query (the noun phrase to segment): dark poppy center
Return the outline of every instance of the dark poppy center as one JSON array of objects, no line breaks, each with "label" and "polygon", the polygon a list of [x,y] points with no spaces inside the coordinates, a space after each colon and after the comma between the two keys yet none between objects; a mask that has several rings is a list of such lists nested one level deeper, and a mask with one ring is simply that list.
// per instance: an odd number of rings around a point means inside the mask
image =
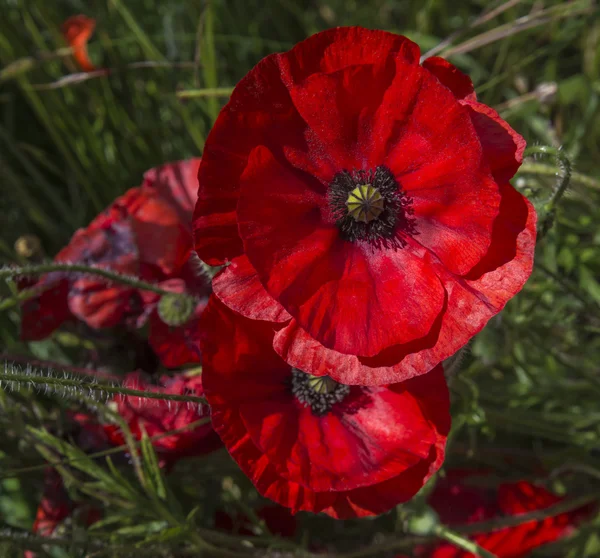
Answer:
[{"label": "dark poppy center", "polygon": [[333,406],[337,403],[342,402],[350,392],[350,386],[345,385],[337,382],[328,376],[313,376],[293,367],[292,372],[291,387],[292,393],[303,406],[310,407],[315,416],[323,416],[330,412]]},{"label": "dark poppy center", "polygon": [[328,197],[330,208],[343,238],[349,241],[367,241],[378,246],[388,246],[403,247],[406,243],[402,235],[414,233],[411,200],[401,188],[391,171],[386,166],[379,166],[373,170],[358,170],[350,171],[344,170],[336,174],[329,187]]}]

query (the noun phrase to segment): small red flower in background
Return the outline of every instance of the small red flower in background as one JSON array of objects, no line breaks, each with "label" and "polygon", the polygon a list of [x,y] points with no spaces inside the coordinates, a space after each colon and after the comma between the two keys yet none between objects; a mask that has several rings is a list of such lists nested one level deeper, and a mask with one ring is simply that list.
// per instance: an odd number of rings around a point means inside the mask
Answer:
[{"label": "small red flower in background", "polygon": [[[79,506],[69,498],[60,475],[53,467],[47,467],[44,473],[44,489],[41,501],[37,510],[34,524],[32,528],[32,532],[41,536],[47,537],[51,537],[63,521],[72,515],[73,511]],[[101,518],[101,512],[95,508],[82,509],[84,510],[79,509],[80,514],[79,518],[86,526],[90,526]],[[31,551],[25,551],[24,558],[35,558],[36,554]]]},{"label": "small red flower in background", "polygon": [[250,320],[230,310],[213,296],[203,316],[203,380],[206,396],[211,407],[213,425],[234,459],[263,495],[296,512],[301,510],[326,513],[336,518],[343,519],[379,514],[412,497],[443,462],[445,444],[450,425],[448,393],[441,366],[424,376],[393,385],[373,387],[349,386],[338,383],[328,377],[315,377],[293,368],[276,354],[272,347],[275,324]]},{"label": "small red flower in background", "polygon": [[[132,396],[117,396],[113,401],[113,408],[127,423],[132,434],[137,440],[141,440],[144,430],[150,438],[188,426],[204,417],[209,417],[209,409],[201,408],[197,404],[151,399]],[[171,465],[180,458],[204,455],[222,446],[209,421],[202,425],[153,440],[152,444],[163,464]],[[127,375],[123,385],[128,388],[156,393],[203,396],[202,380],[200,376],[177,375],[173,377],[162,377],[160,386],[150,384],[141,372],[134,372]],[[124,444],[125,440],[119,426],[115,424],[100,425],[92,420],[86,415],[76,415],[75,419],[87,430],[96,436],[100,434],[111,444],[117,446]]]},{"label": "small red flower in background", "polygon": [[265,57],[237,86],[208,136],[199,173],[200,190],[194,217],[195,245],[200,258],[212,265],[232,263],[215,281],[214,290],[223,302],[251,319],[270,319],[286,324],[275,340],[276,350],[289,362],[316,375],[327,374],[345,384],[376,385],[393,383],[426,373],[465,344],[524,284],[532,269],[536,215],[530,203],[507,183],[521,164],[525,141],[492,109],[477,102],[470,79],[448,63],[435,57],[420,65],[418,46],[402,36],[359,28],[337,28],[317,34],[285,53]]},{"label": "small red flower in background", "polygon": [[147,171],[142,186],[128,191],[91,222],[89,226],[76,232],[69,243],[55,258],[56,262],[92,265],[155,283],[166,290],[180,292],[184,290],[198,297],[198,305],[191,321],[180,327],[167,326],[159,320],[156,310],[160,295],[128,286],[112,284],[97,276],[56,272],[45,275],[35,284],[28,283],[21,286],[46,288],[40,295],[22,304],[22,339],[42,339],[70,319],[76,318],[95,328],[114,327],[117,323],[139,328],[150,318],[150,342],[165,366],[175,367],[200,361],[197,346],[197,317],[205,306],[210,287],[205,277],[197,271],[197,256],[192,251],[191,220],[193,204],[196,195],[199,158],[164,165]]},{"label": "small red flower in background", "polygon": [[73,56],[82,70],[86,72],[94,71],[96,68],[89,58],[88,54],[87,45],[90,38],[94,31],[96,24],[95,20],[84,15],[76,15],[69,18],[63,23],[61,27],[63,35],[66,41],[73,50]]},{"label": "small red flower in background", "polygon": [[[503,517],[511,517],[547,508],[561,502],[563,498],[556,496],[544,488],[526,481],[500,484],[497,488],[488,488],[468,483],[478,475],[471,471],[448,471],[447,477],[439,482],[431,496],[429,503],[438,513],[442,522],[448,526],[463,525]],[[543,545],[557,540],[571,533],[578,522],[590,514],[591,506],[585,507],[538,521],[528,521],[516,526],[508,527],[489,533],[478,533],[470,537],[482,547],[500,558],[524,558],[533,550]],[[442,543],[433,547],[420,549],[416,556],[431,558],[475,558],[475,555],[457,548],[450,544]]]}]

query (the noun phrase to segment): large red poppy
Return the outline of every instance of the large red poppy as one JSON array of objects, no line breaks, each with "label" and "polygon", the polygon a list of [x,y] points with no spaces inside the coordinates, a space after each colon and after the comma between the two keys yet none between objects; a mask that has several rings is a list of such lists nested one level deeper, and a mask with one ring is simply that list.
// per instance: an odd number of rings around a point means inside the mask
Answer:
[{"label": "large red poppy", "polygon": [[450,422],[448,393],[441,366],[422,377],[391,385],[372,387],[342,385],[327,377],[316,377],[294,368],[280,358],[272,347],[275,323],[250,320],[232,311],[213,296],[203,317],[203,380],[206,396],[211,406],[213,425],[233,457],[263,495],[295,511],[302,510],[325,513],[341,519],[379,514],[412,497],[441,465]]},{"label": "large red poppy", "polygon": [[[166,290],[186,291],[197,296],[199,300],[196,315],[204,308],[210,288],[204,276],[195,272],[197,256],[192,253],[191,218],[197,187],[197,175],[200,159],[165,164],[145,172],[143,186],[131,189],[116,200],[84,229],[77,231],[67,246],[56,256],[55,261],[97,266],[159,284]],[[51,273],[42,277],[34,286],[47,290],[23,304],[22,338],[27,339],[39,339],[45,337],[67,320],[75,318],[94,328],[104,328],[122,324],[138,327],[151,320],[150,343],[166,366],[172,367],[199,362],[197,346],[197,319],[176,328],[160,322],[156,312],[159,295],[127,286],[111,283],[97,276],[59,273]]]},{"label": "large red poppy", "polygon": [[348,384],[377,385],[400,381],[426,372],[460,348],[521,288],[531,272],[535,234],[535,213],[530,203],[507,183],[521,163],[525,142],[492,109],[477,102],[470,79],[444,60],[433,58],[420,65],[418,46],[402,36],[359,28],[337,28],[315,35],[285,53],[266,57],[238,84],[207,139],[199,174],[200,189],[194,217],[195,245],[199,256],[211,265],[232,262],[220,279],[219,298],[234,309],[241,305],[246,316],[260,320],[266,313],[288,323],[275,340],[279,352],[297,367],[319,373],[336,374],[334,378]]},{"label": "large red poppy", "polygon": [[[501,484],[497,487],[490,488],[476,484],[477,476],[473,472],[458,470],[449,472],[446,479],[438,482],[429,502],[439,515],[442,522],[450,526],[463,525],[491,519],[498,517],[514,516],[544,509],[561,502],[563,498],[556,496],[543,487],[524,481]],[[543,545],[557,540],[573,531],[575,525],[591,511],[590,506],[585,507],[537,521],[530,521],[514,526],[490,532],[476,534],[471,537],[481,546],[501,558],[524,558],[533,550]],[[447,543],[443,543],[432,547],[419,549],[415,555],[430,558],[475,558],[475,555],[457,548]]]}]

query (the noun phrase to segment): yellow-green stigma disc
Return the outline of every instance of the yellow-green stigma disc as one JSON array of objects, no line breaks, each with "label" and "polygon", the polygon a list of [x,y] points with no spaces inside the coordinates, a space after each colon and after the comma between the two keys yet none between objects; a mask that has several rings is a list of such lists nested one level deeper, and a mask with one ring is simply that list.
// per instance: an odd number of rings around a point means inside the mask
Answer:
[{"label": "yellow-green stigma disc", "polygon": [[353,217],[356,221],[361,222],[368,223],[378,218],[384,210],[384,200],[378,190],[370,184],[365,184],[358,186],[352,190],[348,196],[346,203],[348,210],[348,214]]},{"label": "yellow-green stigma disc", "polygon": [[334,392],[338,384],[337,382],[328,376],[317,376],[309,375],[308,385],[315,393],[322,394],[328,394]]}]

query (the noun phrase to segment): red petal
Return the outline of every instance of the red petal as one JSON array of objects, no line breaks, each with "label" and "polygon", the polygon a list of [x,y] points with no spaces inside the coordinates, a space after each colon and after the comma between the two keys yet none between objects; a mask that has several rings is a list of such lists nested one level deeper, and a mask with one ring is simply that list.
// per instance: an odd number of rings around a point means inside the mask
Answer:
[{"label": "red petal", "polygon": [[480,140],[486,160],[496,181],[500,183],[506,182],[512,178],[522,163],[526,142],[524,138],[520,135],[505,121],[499,115],[495,110],[481,103],[473,101],[463,104],[469,109],[472,122]]},{"label": "red petal", "polygon": [[[433,413],[422,410],[421,406],[430,409],[427,399],[447,392],[443,375],[440,371],[428,375],[426,383],[427,392],[415,397],[410,382],[367,389],[356,387],[344,401],[325,417],[317,417],[309,410],[294,402],[290,394],[256,400],[249,398],[240,405],[240,415],[255,445],[265,453],[279,474],[289,480],[300,483],[312,490],[322,492],[330,490],[342,491],[386,481],[427,459],[432,445],[436,444],[436,436],[428,421]],[[442,422],[449,425],[447,396],[435,400],[443,405],[432,410]],[[244,392],[244,379],[239,375],[240,390]],[[390,428],[390,424],[403,427]]]},{"label": "red petal", "polygon": [[320,214],[323,199],[319,192],[309,189],[298,173],[278,163],[265,148],[257,148],[250,160],[244,179],[238,210],[239,226],[248,258],[258,272],[267,291],[283,305],[312,336],[328,347],[341,352],[365,355],[375,355],[386,347],[420,338],[427,334],[443,305],[444,291],[437,277],[430,270],[431,265],[427,256],[414,254],[409,245],[403,249],[382,249],[375,251],[368,245],[348,243],[342,240],[335,226],[324,224]]},{"label": "red petal", "polygon": [[442,84],[450,89],[455,97],[459,100],[476,101],[476,94],[471,79],[452,64],[444,59],[439,57],[430,57],[423,62],[422,66],[434,75]]},{"label": "red petal", "polygon": [[66,41],[73,50],[73,56],[83,71],[88,72],[94,71],[96,68],[89,58],[87,48],[87,44],[89,39],[93,33],[96,25],[96,21],[83,15],[78,15],[68,18],[62,25],[62,31]]},{"label": "red petal", "polygon": [[[199,197],[194,216],[196,249],[203,260],[212,265],[219,265],[241,254],[242,249],[236,226],[236,208],[240,177],[245,168],[250,151],[258,145],[265,145],[271,148],[278,157],[288,156],[300,165],[315,138],[305,134],[306,125],[293,106],[287,89],[301,82],[313,72],[333,72],[354,64],[374,64],[380,62],[381,52],[387,57],[401,59],[416,65],[419,57],[419,47],[406,38],[393,34],[354,27],[333,29],[313,36],[286,53],[269,56],[252,69],[236,87],[228,103],[221,112],[207,139],[199,172]],[[322,150],[322,144],[313,148]]]},{"label": "red petal", "polygon": [[198,201],[195,209],[193,225],[197,252],[202,259],[211,265],[219,265],[241,254],[242,250],[236,223],[236,206],[238,197],[240,177],[246,166],[249,154],[256,145],[265,144],[282,153],[285,147],[292,146],[299,148],[305,144],[302,134],[305,127],[292,104],[287,90],[282,83],[276,56],[270,56],[261,61],[236,87],[228,103],[220,113],[207,139],[198,176],[199,182]]},{"label": "red petal", "polygon": [[165,367],[170,368],[176,368],[188,364],[201,363],[200,338],[201,334],[200,321],[201,314],[205,307],[206,301],[197,306],[194,316],[186,324],[177,327],[169,326],[162,321],[155,311],[150,318],[150,328],[148,340],[150,345]]},{"label": "red petal", "polygon": [[194,207],[197,199],[198,185],[198,172],[201,158],[194,158],[187,160],[172,162],[149,170],[145,173],[142,188],[156,190],[162,199],[166,200],[170,206],[177,211],[180,223],[187,229],[191,231],[191,223]]},{"label": "red petal", "polygon": [[[396,128],[388,123],[391,133],[386,143],[384,164],[392,170],[402,188],[411,197],[416,231],[415,240],[435,253],[450,271],[461,274],[473,267],[489,248],[492,224],[497,215],[500,198],[497,185],[492,178],[486,165],[479,139],[467,110],[459,104],[450,92],[441,86],[433,76],[422,70],[419,88],[413,82],[408,89],[414,91],[414,101],[407,108],[401,106],[399,116],[403,123]],[[404,95],[406,76],[401,72],[389,91],[396,94],[391,99]],[[395,111],[388,111],[387,122],[395,122]]]},{"label": "red petal", "polygon": [[368,155],[372,150],[377,131],[373,129],[373,118],[382,102],[382,98],[394,76],[394,62],[390,59],[388,64],[369,65],[365,64],[350,66],[338,71],[325,74],[312,74],[297,85],[291,86],[290,93],[296,109],[306,123],[307,133],[311,139],[309,154],[302,160],[297,156],[291,161],[298,167],[316,176],[326,185],[330,183],[336,173],[344,169],[370,168],[381,164],[381,160],[371,161]]},{"label": "red petal", "polygon": [[135,291],[129,287],[108,287],[105,281],[89,279],[80,279],[74,282],[70,290],[68,299],[69,307],[74,316],[87,323],[90,327],[99,329],[113,327],[120,323],[128,312],[132,299],[135,295]]},{"label": "red petal", "polygon": [[186,230],[186,226],[181,220],[176,210],[157,195],[147,195],[143,203],[131,215],[131,225],[135,234],[141,262],[156,266],[166,275],[172,274],[177,270],[187,261],[192,243],[190,233]]},{"label": "red petal", "polygon": [[213,279],[212,287],[215,294],[223,303],[233,310],[250,319],[274,322],[285,322],[292,318],[283,307],[268,294],[260,282],[257,274],[245,255],[235,259]]},{"label": "red petal", "polygon": [[37,286],[41,288],[48,286],[49,288],[37,296],[28,300],[21,304],[21,340],[38,340],[46,338],[55,330],[72,317],[67,300],[69,289],[69,283],[65,280],[60,280],[56,283],[48,279],[42,279],[32,286]]},{"label": "red petal", "polygon": [[[127,421],[129,427],[136,438],[140,440],[143,430],[151,437],[186,427],[202,418],[203,409],[181,403],[153,400],[150,404],[147,398],[127,396],[116,399],[118,413]],[[195,455],[202,455],[218,447],[211,425],[207,423],[187,430],[158,438],[152,442],[157,451],[168,454],[169,459]],[[124,385],[129,388],[153,392],[179,395],[189,393],[203,397],[203,390],[201,380],[180,375],[163,379],[163,386],[156,386],[147,383],[143,374],[139,372],[134,372],[127,375]],[[121,444],[120,433],[112,437],[113,444]]]},{"label": "red petal", "polygon": [[357,64],[375,64],[380,63],[382,58],[397,59],[414,65],[418,64],[420,53],[418,45],[403,36],[378,30],[370,30],[359,27],[341,27],[331,29],[318,33],[299,43],[289,52],[277,55],[282,72],[284,82],[289,85],[293,83],[300,83],[309,76],[316,73],[330,73]]}]

